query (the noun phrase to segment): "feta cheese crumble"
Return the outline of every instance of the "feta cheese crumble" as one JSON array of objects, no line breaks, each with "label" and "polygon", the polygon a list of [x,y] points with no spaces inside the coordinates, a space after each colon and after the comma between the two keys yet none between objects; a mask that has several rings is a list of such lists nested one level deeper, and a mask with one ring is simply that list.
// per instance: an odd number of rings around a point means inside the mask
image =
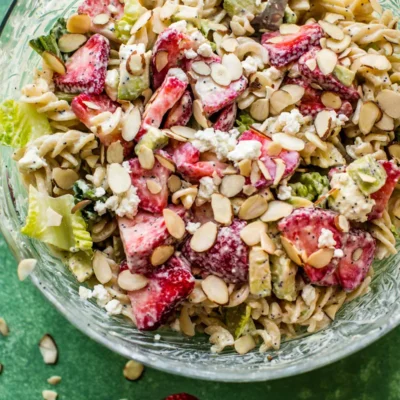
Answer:
[{"label": "feta cheese crumble", "polygon": [[79,289],[79,295],[82,300],[86,300],[92,298],[93,296],[93,292],[89,289],[83,286],[80,286]]},{"label": "feta cheese crumble", "polygon": [[209,43],[202,43],[197,50],[197,53],[202,56],[207,58],[212,56],[213,54],[212,48],[211,47]]},{"label": "feta cheese crumble", "polygon": [[322,228],[321,233],[318,239],[318,248],[333,248],[336,244],[336,242],[333,237],[333,233],[332,231],[328,229]]},{"label": "feta cheese crumble", "polygon": [[199,180],[200,184],[198,192],[198,197],[204,200],[210,200],[213,193],[217,192],[217,187],[214,182],[214,180],[210,177],[204,177]]},{"label": "feta cheese crumble", "polygon": [[305,286],[304,287],[301,294],[301,295],[306,305],[310,306],[315,299],[316,295],[316,291],[314,287],[310,284]]},{"label": "feta cheese crumble", "polygon": [[294,135],[300,131],[301,127],[305,122],[304,118],[297,108],[296,108],[288,112],[284,112],[279,115],[275,128],[277,131],[280,130],[285,133],[289,134]]},{"label": "feta cheese crumble", "polygon": [[292,188],[285,183],[279,186],[277,196],[279,200],[287,200],[291,198],[292,196]]},{"label": "feta cheese crumble", "polygon": [[243,140],[238,143],[232,151],[228,153],[228,159],[232,161],[238,162],[245,159],[250,159],[254,160],[259,158],[261,154],[261,142],[254,140]]},{"label": "feta cheese crumble", "polygon": [[333,257],[337,258],[341,258],[344,257],[344,252],[340,249],[336,249],[335,248]]},{"label": "feta cheese crumble", "polygon": [[103,285],[99,284],[94,286],[94,289],[92,293],[92,297],[96,299],[99,306],[104,307],[108,304],[107,303],[111,301],[111,296],[108,292]]},{"label": "feta cheese crumble", "polygon": [[103,187],[99,187],[95,189],[95,194],[94,192],[95,197],[98,197],[99,198],[105,195],[106,193],[105,189]]},{"label": "feta cheese crumble", "polygon": [[230,152],[234,150],[237,143],[235,132],[231,134],[231,133],[224,132],[210,128],[206,128],[208,129],[197,131],[194,136],[196,138],[192,141],[192,145],[197,148],[200,152],[204,152],[209,151],[214,152],[219,160],[225,160]]},{"label": "feta cheese crumble", "polygon": [[280,70],[275,67],[270,67],[264,71],[265,75],[271,80],[274,81],[278,80],[282,78],[284,72]]},{"label": "feta cheese crumble", "polygon": [[248,76],[253,73],[257,72],[258,68],[258,64],[256,59],[251,56],[247,56],[245,60],[241,61],[243,62],[241,63],[246,76]]},{"label": "feta cheese crumble", "polygon": [[195,223],[193,222],[188,222],[186,226],[186,230],[191,234],[193,235],[197,230],[198,229],[200,228],[201,224],[200,222]]},{"label": "feta cheese crumble", "polygon": [[193,59],[197,57],[199,55],[192,49],[187,49],[189,50],[185,50],[184,53],[185,58],[189,59]]},{"label": "feta cheese crumble", "polygon": [[106,304],[105,308],[107,312],[108,315],[117,315],[121,314],[123,308],[122,305],[119,300],[115,299],[113,299]]}]

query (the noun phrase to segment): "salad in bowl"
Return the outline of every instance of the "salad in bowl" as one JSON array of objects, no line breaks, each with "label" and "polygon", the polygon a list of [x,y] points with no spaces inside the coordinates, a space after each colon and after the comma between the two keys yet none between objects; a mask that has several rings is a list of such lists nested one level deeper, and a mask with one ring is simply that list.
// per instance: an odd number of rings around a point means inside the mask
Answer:
[{"label": "salad in bowl", "polygon": [[288,1],[215,0],[193,1],[84,0],[74,15],[59,19],[47,34],[31,40],[29,45],[42,57],[42,66],[34,72],[33,82],[23,87],[20,100],[5,100],[0,107],[0,144],[16,148],[13,156],[28,192],[28,213],[21,233],[47,244],[81,284],[79,291],[82,301],[95,302],[104,309],[104,317],[123,315],[142,331],[167,327],[190,337],[198,332],[209,335],[212,353],[233,347],[239,354],[280,348],[281,341],[326,328],[344,304],[368,292],[373,273],[372,262],[394,255],[400,215],[398,190],[400,147],[396,140],[400,120],[400,35],[394,15],[374,1],[343,6],[328,2]]}]

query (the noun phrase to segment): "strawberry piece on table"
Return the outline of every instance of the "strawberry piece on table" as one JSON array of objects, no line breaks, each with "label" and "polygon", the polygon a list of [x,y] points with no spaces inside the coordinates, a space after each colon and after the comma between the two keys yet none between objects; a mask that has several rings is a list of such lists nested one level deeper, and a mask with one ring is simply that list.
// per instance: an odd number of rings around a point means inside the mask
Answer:
[{"label": "strawberry piece on table", "polygon": [[205,275],[210,274],[221,277],[225,281],[231,283],[242,282],[246,282],[248,278],[248,271],[249,267],[248,258],[248,248],[245,243],[241,240],[240,235],[241,230],[246,226],[246,222],[235,219],[230,226],[219,228],[216,240],[213,246],[205,252],[201,253],[195,252],[190,245],[190,237],[185,243],[182,249],[182,254],[188,259],[192,266],[202,269]]},{"label": "strawberry piece on table", "polygon": [[135,319],[137,328],[141,330],[154,330],[166,323],[168,319],[173,313],[177,306],[188,297],[195,285],[195,281],[188,264],[184,260],[176,258],[178,256],[172,256],[170,260],[164,265],[157,268],[148,276],[149,282],[147,286],[141,290],[128,292],[132,307],[132,311]]},{"label": "strawberry piece on table", "polygon": [[[319,40],[324,36],[322,28],[317,24],[310,24],[299,27],[301,28],[297,33],[286,35],[280,35],[279,32],[268,32],[263,34],[261,41],[262,45],[268,50],[270,63],[274,67],[282,67],[296,60],[310,49],[311,47],[319,44]],[[277,44],[272,42],[277,41]]]},{"label": "strawberry piece on table", "polygon": [[[154,249],[161,245],[168,245],[174,243],[174,238],[169,235],[163,216],[150,213],[143,211],[139,211],[137,215],[132,219],[124,218],[118,218],[118,223],[122,242],[127,259],[127,263],[132,273],[150,274],[154,269],[150,263],[150,257]],[[182,206],[170,206],[169,208],[175,212],[183,218],[187,212]]]},{"label": "strawberry piece on table", "polygon": [[189,90],[186,90],[180,99],[172,108],[169,112],[166,119],[164,124],[164,128],[170,128],[173,126],[186,126],[188,123],[192,115],[192,107],[193,103],[192,96]]},{"label": "strawberry piece on table", "polygon": [[319,85],[325,90],[334,92],[339,94],[342,100],[354,101],[358,100],[359,96],[358,92],[354,86],[346,86],[341,82],[332,74],[324,75],[320,69],[317,64],[315,68],[312,71],[306,63],[310,60],[316,60],[317,53],[321,50],[319,47],[312,47],[307,53],[303,54],[299,60],[298,64],[300,73],[306,78]]},{"label": "strawberry piece on table", "polygon": [[230,105],[224,108],[219,114],[214,124],[213,125],[214,130],[219,130],[225,132],[229,132],[233,127],[236,119],[237,111],[237,107],[236,102],[235,102]]},{"label": "strawberry piece on table", "polygon": [[109,40],[100,34],[95,34],[79,49],[70,57],[66,63],[66,74],[63,75],[55,74],[54,80],[58,89],[66,93],[79,93],[100,94],[104,89],[106,75],[110,49]]},{"label": "strawberry piece on table", "polygon": [[[156,161],[154,167],[150,170],[143,169],[140,164],[138,159],[136,158],[128,161],[132,183],[137,189],[137,194],[140,199],[139,208],[152,213],[162,213],[163,209],[167,207],[168,199],[168,194],[167,181],[170,175],[171,171],[166,168]],[[149,179],[159,184],[161,188],[160,192],[156,194],[151,193],[146,184]]]},{"label": "strawberry piece on table", "polygon": [[[101,14],[105,14],[118,20],[123,17],[124,11],[124,7],[122,3],[118,0],[86,0],[78,7],[78,14],[84,14],[88,15],[93,18]],[[110,8],[115,8],[116,12],[111,13]]]},{"label": "strawberry piece on table", "polygon": [[180,393],[178,394],[174,394],[167,397],[163,400],[199,400],[196,397],[186,393]]}]

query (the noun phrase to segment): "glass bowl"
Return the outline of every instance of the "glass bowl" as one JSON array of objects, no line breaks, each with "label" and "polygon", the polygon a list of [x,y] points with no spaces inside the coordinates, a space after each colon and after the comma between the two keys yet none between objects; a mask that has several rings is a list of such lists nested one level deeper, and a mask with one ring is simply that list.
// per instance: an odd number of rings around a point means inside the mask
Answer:
[{"label": "glass bowl", "polygon": [[[264,381],[306,372],[338,360],[368,345],[398,325],[400,320],[400,254],[374,265],[376,273],[373,279],[370,293],[348,304],[338,313],[337,318],[329,327],[315,334],[282,343],[281,350],[261,354],[256,350],[242,357],[230,350],[220,355],[212,355],[207,338],[201,335],[189,339],[167,330],[155,332],[139,332],[128,321],[118,317],[108,317],[104,311],[93,304],[81,301],[78,294],[79,285],[65,266],[50,254],[45,245],[19,234],[27,209],[27,193],[19,178],[17,169],[11,158],[12,150],[0,147],[0,226],[4,236],[17,259],[32,258],[39,260],[38,266],[32,275],[32,281],[55,307],[74,325],[90,337],[123,356],[137,360],[151,367],[168,372],[195,378],[219,381]],[[33,69],[39,64],[39,57],[27,46],[30,39],[48,31],[57,18],[73,12],[80,0],[19,0],[9,15],[0,38],[0,83],[2,99],[19,97],[19,89],[32,79]],[[396,11],[395,0],[384,5]],[[161,334],[161,340],[155,340],[155,333]]]}]

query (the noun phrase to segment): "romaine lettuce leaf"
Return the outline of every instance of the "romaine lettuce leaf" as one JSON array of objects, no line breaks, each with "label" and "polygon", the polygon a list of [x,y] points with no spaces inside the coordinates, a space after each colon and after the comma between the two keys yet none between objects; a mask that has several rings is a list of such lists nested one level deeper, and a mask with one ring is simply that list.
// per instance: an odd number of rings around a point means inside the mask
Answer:
[{"label": "romaine lettuce leaf", "polygon": [[138,0],[126,0],[124,8],[124,14],[122,18],[116,22],[115,27],[115,34],[123,43],[127,43],[131,36],[130,32],[134,24],[143,13],[147,11],[145,7],[142,6]]},{"label": "romaine lettuce leaf", "polygon": [[242,112],[239,117],[236,121],[236,123],[238,127],[239,132],[242,133],[249,129],[256,121],[247,113],[246,112]]},{"label": "romaine lettuce leaf", "polygon": [[81,251],[73,254],[72,253],[68,259],[68,264],[69,268],[79,282],[83,282],[89,279],[93,274],[92,259],[91,255],[90,255],[85,252]]},{"label": "romaine lettuce leaf", "polygon": [[234,336],[236,340],[243,335],[255,329],[254,321],[251,318],[251,307],[243,303],[238,306],[229,308],[227,308],[225,316],[225,321],[228,329]]}]

